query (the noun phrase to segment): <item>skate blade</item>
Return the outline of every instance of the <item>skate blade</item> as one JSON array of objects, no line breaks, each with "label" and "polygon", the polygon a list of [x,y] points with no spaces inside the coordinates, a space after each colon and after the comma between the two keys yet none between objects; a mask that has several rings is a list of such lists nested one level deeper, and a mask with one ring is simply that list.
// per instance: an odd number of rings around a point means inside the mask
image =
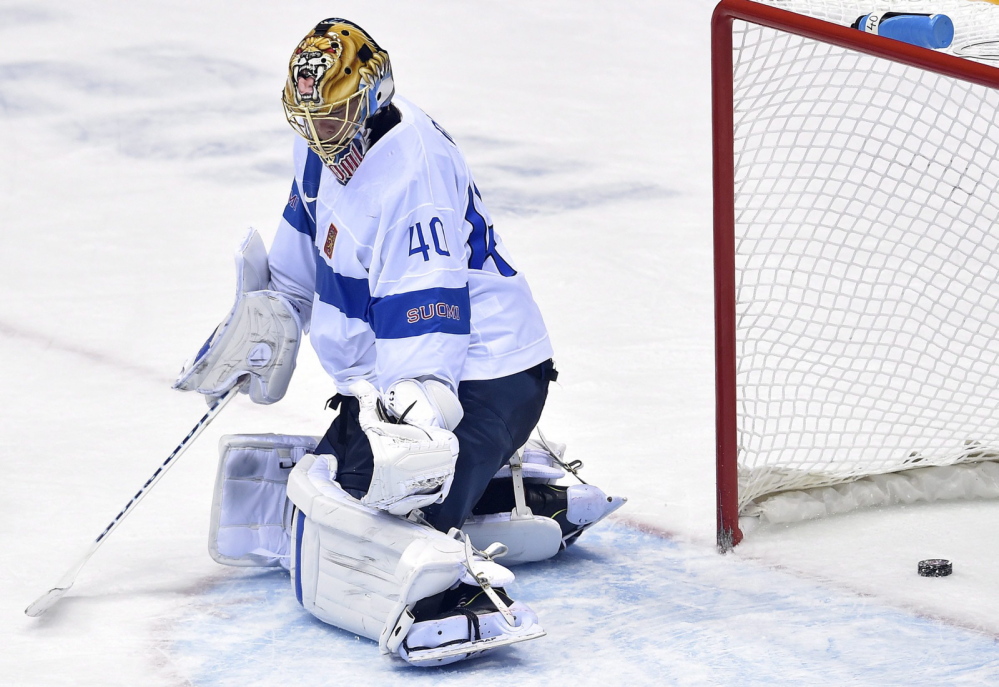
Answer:
[{"label": "skate blade", "polygon": [[407,653],[406,660],[410,663],[417,666],[429,666],[442,660],[461,656],[470,657],[475,654],[512,644],[539,638],[548,634],[540,625],[535,624],[532,628],[521,634],[509,635],[500,635],[472,642],[428,649],[415,650]]}]

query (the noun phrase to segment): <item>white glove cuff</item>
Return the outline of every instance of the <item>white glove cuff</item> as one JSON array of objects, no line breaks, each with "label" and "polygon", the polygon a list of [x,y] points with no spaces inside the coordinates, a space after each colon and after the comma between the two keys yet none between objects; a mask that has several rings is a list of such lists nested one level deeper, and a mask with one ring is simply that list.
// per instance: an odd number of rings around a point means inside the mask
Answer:
[{"label": "white glove cuff", "polygon": [[405,379],[393,383],[386,392],[385,399],[388,409],[397,417],[405,416],[405,421],[415,425],[434,426],[454,431],[463,416],[463,410],[456,394],[446,385],[434,379],[423,381]]}]

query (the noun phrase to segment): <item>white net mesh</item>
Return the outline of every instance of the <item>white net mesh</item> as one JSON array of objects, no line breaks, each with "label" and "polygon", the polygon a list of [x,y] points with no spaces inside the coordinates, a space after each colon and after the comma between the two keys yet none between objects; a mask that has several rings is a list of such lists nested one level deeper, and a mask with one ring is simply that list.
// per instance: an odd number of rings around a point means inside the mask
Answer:
[{"label": "white net mesh", "polygon": [[[828,485],[908,468],[980,460],[983,451],[999,449],[999,128],[999,93],[991,89],[737,20],[734,24],[735,169],[740,507],[771,492]],[[871,10],[915,11],[913,3],[808,4],[809,14],[847,24]],[[962,1],[960,8],[999,15],[999,6]],[[949,1],[919,11],[936,12],[955,4]],[[956,37],[967,39],[955,15]],[[999,38],[999,19],[995,20],[991,34]],[[789,2],[767,3],[788,9]]]}]

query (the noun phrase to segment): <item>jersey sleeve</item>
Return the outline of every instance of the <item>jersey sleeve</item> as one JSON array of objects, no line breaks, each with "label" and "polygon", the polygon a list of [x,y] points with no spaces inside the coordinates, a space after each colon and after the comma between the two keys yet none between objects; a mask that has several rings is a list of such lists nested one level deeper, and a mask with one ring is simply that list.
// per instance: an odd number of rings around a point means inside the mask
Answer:
[{"label": "jersey sleeve", "polygon": [[370,323],[375,335],[376,357],[376,376],[383,392],[398,379],[432,376],[457,389],[469,344],[471,315],[467,267],[460,237],[461,219],[454,209],[424,203],[395,220],[381,231],[378,243],[374,247],[369,277],[371,292]]},{"label": "jersey sleeve", "polygon": [[315,210],[315,198],[318,187],[318,174],[322,167],[316,169],[309,155],[305,160],[303,173],[297,174],[292,183],[291,191],[268,256],[271,277],[270,288],[287,295],[301,311],[304,331],[309,332],[316,279],[315,244],[316,229]]}]

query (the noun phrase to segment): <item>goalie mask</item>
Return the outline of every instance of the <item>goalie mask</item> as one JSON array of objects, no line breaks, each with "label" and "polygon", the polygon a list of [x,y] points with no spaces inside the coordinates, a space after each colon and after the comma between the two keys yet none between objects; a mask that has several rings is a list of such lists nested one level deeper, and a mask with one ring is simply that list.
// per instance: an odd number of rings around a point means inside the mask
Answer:
[{"label": "goalie mask", "polygon": [[388,54],[360,27],[344,19],[332,18],[321,21],[310,34],[300,42],[290,60],[288,77],[282,97],[286,117],[295,131],[306,139],[310,147],[326,165],[334,169],[349,165],[348,179],[366,150],[364,135],[365,121],[380,108],[388,104],[394,93],[394,83]]}]

